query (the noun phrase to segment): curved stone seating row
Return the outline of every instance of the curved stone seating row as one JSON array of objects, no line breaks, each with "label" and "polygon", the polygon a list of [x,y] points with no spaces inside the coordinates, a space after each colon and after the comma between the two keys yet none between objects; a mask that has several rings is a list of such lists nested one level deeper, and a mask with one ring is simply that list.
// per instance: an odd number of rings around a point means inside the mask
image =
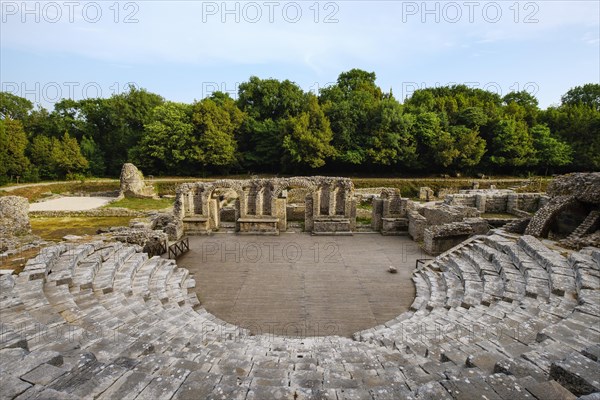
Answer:
[{"label": "curved stone seating row", "polygon": [[[0,392],[4,398],[198,399],[209,398],[242,399],[442,399],[479,398],[498,399],[531,398],[544,399],[549,390],[568,390],[579,395],[595,390],[593,357],[600,352],[593,347],[599,319],[593,303],[597,297],[600,256],[592,250],[572,255],[564,263],[573,270],[576,300],[558,291],[531,294],[537,281],[528,279],[529,259],[516,262],[507,249],[511,242],[492,246],[498,237],[474,239],[414,273],[417,296],[410,311],[359,339],[373,341],[368,343],[337,337],[295,339],[262,335],[250,336],[199,308],[197,298],[187,291],[196,284],[187,271],[169,260],[148,257],[135,246],[99,242],[81,245],[62,245],[44,250],[43,256],[29,261],[22,275],[0,277],[0,313],[3,333],[0,337]],[[39,338],[32,329],[16,326],[17,322],[72,330],[75,340]],[[507,329],[502,335],[491,335],[471,329],[475,326]],[[534,255],[530,258],[551,278],[552,268],[544,269]],[[522,338],[517,326],[532,334]],[[548,381],[549,376],[562,383]],[[536,246],[529,241],[522,246]]]},{"label": "curved stone seating row", "polygon": [[[427,315],[412,315],[407,318],[400,317],[382,326],[356,334],[354,338],[395,348],[426,349],[428,355],[440,355],[449,359],[446,353],[453,350],[437,344],[435,335],[448,336],[447,327],[457,327],[457,331],[464,328],[464,333],[453,338],[453,344],[475,343],[480,348],[475,351],[483,354],[490,349],[504,357],[490,358],[495,361],[488,366],[492,367],[508,355],[519,357],[540,340],[540,335],[562,321],[568,325],[575,310],[597,304],[597,292],[592,288],[588,289],[589,301],[585,301],[586,289],[578,293],[581,304],[577,305],[574,299],[574,282],[564,278],[574,275],[573,269],[568,270],[569,265],[563,257],[549,249],[532,237],[522,237],[518,242],[495,235],[469,243],[434,261],[428,266],[433,268],[427,275],[435,274],[435,269],[443,269],[443,276],[448,276],[447,269],[457,273],[461,282],[458,291],[464,290],[465,296],[458,307],[456,291],[448,289],[445,308],[432,308]],[[492,327],[502,333],[500,338],[478,338],[473,330],[473,326]],[[582,345],[590,345],[595,328],[589,328],[586,332],[578,331],[577,334],[587,334],[588,340],[580,340]],[[439,298],[439,285],[430,285],[431,296]],[[485,277],[501,277],[502,286],[485,284],[494,280]],[[554,360],[563,356],[563,352],[547,359]],[[571,346],[570,350],[580,351],[582,347]],[[447,279],[446,284],[450,288],[453,283]],[[461,351],[461,357],[471,352]]]}]

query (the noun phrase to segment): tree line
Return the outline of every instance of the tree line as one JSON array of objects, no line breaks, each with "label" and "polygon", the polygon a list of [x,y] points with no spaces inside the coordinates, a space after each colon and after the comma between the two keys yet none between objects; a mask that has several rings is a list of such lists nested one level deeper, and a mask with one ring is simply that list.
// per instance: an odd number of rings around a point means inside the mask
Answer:
[{"label": "tree line", "polygon": [[133,87],[123,94],[77,101],[66,99],[55,104],[53,111],[33,106],[30,100],[0,91],[0,182],[67,178],[117,176],[123,162],[133,162],[147,174],[196,176],[200,175],[257,172],[292,174],[335,173],[470,173],[513,174],[600,170],[600,84],[587,84],[573,88],[562,96],[560,105],[541,110],[536,98],[526,91],[512,92],[503,97],[495,93],[462,85],[417,90],[402,103],[377,85],[375,73],[354,69],[340,74],[335,84],[320,90],[318,95],[304,91],[292,81],[251,77],[239,86],[238,99],[219,92],[190,104],[168,101],[159,95]]}]

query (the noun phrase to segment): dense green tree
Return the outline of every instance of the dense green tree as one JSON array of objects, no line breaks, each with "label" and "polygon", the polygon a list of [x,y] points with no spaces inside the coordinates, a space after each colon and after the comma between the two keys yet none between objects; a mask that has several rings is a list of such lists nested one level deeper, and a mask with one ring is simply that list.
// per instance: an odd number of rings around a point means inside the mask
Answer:
[{"label": "dense green tree", "polygon": [[[324,166],[327,158],[333,156],[334,150],[330,143],[333,136],[329,122],[321,108],[316,97],[308,93],[306,102],[305,111],[301,112],[298,116],[291,116],[282,123],[284,136],[283,141],[283,148],[285,152],[284,161],[290,160],[292,164],[302,167],[317,168]],[[281,167],[286,168],[285,161]]]},{"label": "dense green tree", "polygon": [[242,124],[239,131],[239,146],[242,153],[243,161],[243,165],[249,169],[253,169],[264,170],[275,173],[279,170],[284,153],[281,123],[273,120],[269,118],[264,120],[258,120],[249,117]]},{"label": "dense green tree", "polygon": [[26,119],[29,113],[33,108],[32,102],[25,98],[20,97],[8,92],[0,92],[0,119],[5,119],[22,120]]},{"label": "dense green tree", "polygon": [[516,119],[525,120],[530,128],[536,124],[539,112],[538,103],[537,99],[527,91],[520,91],[518,92],[512,92],[503,97],[503,102],[505,106],[504,110],[504,114],[512,117]]},{"label": "dense green tree", "polygon": [[237,134],[240,150],[244,155],[242,159],[245,166],[250,168],[266,170],[276,172],[280,167],[284,155],[283,142],[284,135],[283,130],[283,124],[286,119],[298,116],[303,109],[305,102],[305,94],[299,86],[289,80],[281,81],[274,79],[263,79],[253,76],[248,81],[239,85],[238,108],[248,117],[243,119]]},{"label": "dense green tree", "polygon": [[435,170],[441,167],[447,167],[451,165],[454,160],[459,154],[458,150],[454,146],[454,140],[452,136],[449,132],[442,129],[440,118],[433,112],[424,112],[416,115],[415,122],[412,127],[414,136],[417,140],[420,158],[419,167],[428,170]]},{"label": "dense green tree", "polygon": [[600,170],[600,112],[587,105],[581,104],[570,105],[569,104],[556,107],[551,107],[542,114],[542,119],[548,126],[555,137],[559,138],[566,143],[570,145],[576,155],[573,159],[572,166],[579,170]]},{"label": "dense green tree", "polygon": [[67,177],[73,174],[78,174],[83,173],[87,170],[89,166],[88,162],[82,154],[76,138],[71,137],[66,131],[60,141],[55,141],[52,150],[52,158],[58,174],[62,177],[66,176]]},{"label": "dense green tree", "polygon": [[530,134],[526,123],[522,120],[510,119],[502,119],[495,124],[493,135],[489,148],[490,152],[489,160],[491,164],[502,168],[523,167],[535,165],[535,149],[533,145],[533,139]]},{"label": "dense green tree", "polygon": [[29,157],[33,164],[37,167],[40,178],[47,179],[52,179],[57,178],[55,163],[53,156],[53,147],[58,146],[58,139],[49,137],[44,135],[38,135],[33,138],[29,150]]},{"label": "dense green tree", "polygon": [[389,97],[380,102],[372,124],[372,131],[367,152],[368,158],[371,163],[377,165],[401,165],[409,168],[415,164],[417,156],[417,142],[411,131],[414,120],[413,116],[403,114],[403,108],[393,97]]},{"label": "dense green tree", "polygon": [[458,113],[457,118],[457,123],[465,126],[472,129],[478,129],[482,126],[484,126],[489,122],[489,117],[485,113],[480,107],[468,107]]},{"label": "dense green tree", "polygon": [[93,176],[101,176],[105,173],[105,168],[104,155],[100,148],[91,137],[86,135],[81,138],[80,146],[82,155],[88,160],[89,164],[89,173]]},{"label": "dense green tree", "polygon": [[20,121],[14,120],[9,117],[0,120],[0,182],[5,182],[17,176],[22,177],[25,175],[30,167],[30,162],[25,153],[28,143],[27,136]]},{"label": "dense green tree", "polygon": [[289,80],[251,78],[241,85],[237,101],[224,93],[216,92],[206,99],[189,104],[165,102],[161,96],[131,86],[125,93],[105,98],[60,101],[49,111],[11,93],[0,93],[0,182],[17,175],[27,180],[60,178],[85,172],[95,176],[118,176],[122,163],[131,159],[149,174],[185,174],[265,171],[276,173],[318,168],[325,171],[372,172],[385,165],[387,171],[416,171],[428,173],[450,170],[481,171],[505,173],[543,171],[600,170],[600,85],[595,83],[571,88],[563,97],[560,105],[540,111],[537,99],[527,91],[513,92],[503,97],[491,92],[459,85],[416,90],[402,105],[377,85],[375,73],[354,69],[340,74],[335,84],[321,90],[317,99]]},{"label": "dense green tree", "polygon": [[459,125],[450,127],[449,131],[454,141],[454,147],[458,152],[455,159],[453,160],[453,164],[457,169],[461,170],[465,168],[476,167],[479,163],[486,150],[486,141],[478,135],[479,133],[476,128],[471,128],[461,125]]},{"label": "dense green tree", "polygon": [[304,93],[300,87],[289,80],[279,81],[275,79],[261,79],[253,75],[248,82],[240,83],[237,103],[240,109],[248,114],[249,117],[258,120],[263,120],[270,119],[277,121],[280,119],[298,115],[302,111],[304,100]]},{"label": "dense green tree", "polygon": [[570,89],[561,99],[563,105],[573,106],[578,105],[586,106],[600,112],[600,84],[593,83],[595,84],[587,84]]},{"label": "dense green tree", "polygon": [[549,168],[558,167],[562,167],[572,162],[572,150],[569,145],[553,137],[549,128],[545,125],[535,125],[530,131],[534,142],[534,146],[536,153],[537,164],[545,169],[545,174],[547,174]]},{"label": "dense green tree", "polygon": [[235,132],[238,128],[242,118],[232,120],[230,112],[226,108],[218,106],[216,102],[211,99],[205,99],[195,104],[193,109],[192,120],[195,126],[195,131],[198,138],[199,148],[200,149],[199,160],[203,167],[209,167],[216,168],[222,171],[226,171],[236,163],[237,149],[237,143],[235,139]]},{"label": "dense green tree", "polygon": [[329,118],[333,134],[333,146],[335,147],[338,161],[347,165],[359,165],[368,162],[368,150],[373,129],[373,119],[380,103],[384,96],[382,90],[375,84],[376,74],[358,69],[354,69],[340,74],[335,85],[322,89],[320,93],[320,99],[325,115]]},{"label": "dense green tree", "polygon": [[146,124],[144,132],[138,144],[130,151],[130,158],[148,173],[159,173],[163,171],[170,174],[192,174],[193,165],[198,164],[201,153],[198,143],[194,135],[194,126],[191,120],[192,106],[181,103],[167,102],[154,108],[150,121]]}]

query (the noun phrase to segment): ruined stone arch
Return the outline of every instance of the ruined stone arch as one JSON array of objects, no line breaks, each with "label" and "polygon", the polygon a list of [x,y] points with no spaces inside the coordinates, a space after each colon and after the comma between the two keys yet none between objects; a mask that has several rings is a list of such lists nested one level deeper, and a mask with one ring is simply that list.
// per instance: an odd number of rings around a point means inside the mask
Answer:
[{"label": "ruined stone arch", "polygon": [[551,199],[548,203],[535,213],[526,229],[525,234],[540,237],[547,237],[548,234],[554,220],[559,214],[572,207],[576,207],[580,202],[573,196],[558,196]]},{"label": "ruined stone arch", "polygon": [[292,178],[282,178],[273,180],[273,189],[271,201],[271,208],[275,210],[276,199],[280,197],[283,190],[287,190],[295,188],[305,188],[310,190],[311,194],[315,191],[316,185],[310,179],[302,177],[294,177]]}]

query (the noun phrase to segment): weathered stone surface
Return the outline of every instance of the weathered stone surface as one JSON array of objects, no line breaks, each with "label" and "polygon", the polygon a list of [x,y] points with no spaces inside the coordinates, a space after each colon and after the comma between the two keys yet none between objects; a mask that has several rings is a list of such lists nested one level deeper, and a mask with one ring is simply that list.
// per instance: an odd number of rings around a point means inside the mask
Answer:
[{"label": "weathered stone surface", "polygon": [[585,395],[600,391],[600,363],[592,360],[578,353],[573,353],[563,360],[552,364],[550,370],[550,376],[574,394],[579,395]]},{"label": "weathered stone surface", "polygon": [[592,173],[576,173],[560,176],[554,179],[549,185],[547,191],[548,194],[553,197],[560,196],[574,196],[577,200],[588,203],[596,204],[600,204],[600,172],[594,172]]},{"label": "weathered stone surface", "polygon": [[463,241],[472,235],[487,232],[487,223],[483,220],[478,218],[466,219],[466,222],[457,222],[431,226],[425,229],[424,238],[424,248],[427,253],[432,254],[439,254],[450,249]]},{"label": "weathered stone surface", "polygon": [[108,235],[114,239],[123,243],[134,244],[141,246],[144,252],[147,252],[151,254],[164,254],[159,250],[162,248],[166,250],[169,238],[168,234],[162,231],[145,228],[136,229],[134,228],[123,228],[109,233]]},{"label": "weathered stone surface", "polygon": [[[592,173],[578,173],[560,176],[554,179],[550,184],[547,191],[551,199],[535,213],[525,231],[526,234],[543,237],[547,236],[551,226],[562,213],[572,208],[583,208],[589,211],[594,209],[597,211],[600,204],[600,172]],[[585,232],[578,232],[576,228],[571,234],[575,234],[571,241],[567,241],[566,244],[572,247],[583,247],[587,245],[585,238]],[[590,227],[579,227],[583,230]],[[596,241],[591,241],[590,244],[594,245]]]},{"label": "weathered stone surface", "polygon": [[225,190],[233,191],[237,196],[234,213],[235,229],[238,232],[262,234],[266,233],[275,234],[286,230],[287,224],[287,190],[298,187],[307,189],[307,195],[305,200],[304,229],[309,232],[329,233],[352,232],[356,226],[356,200],[354,196],[354,185],[349,178],[318,177],[305,177],[235,180],[219,180],[212,182],[186,183],[178,187],[174,209],[174,214],[183,224],[184,232],[188,234],[207,234],[220,228],[221,202],[218,192]]},{"label": "weathered stone surface", "polygon": [[19,246],[19,242],[18,237],[24,235],[31,234],[31,229],[28,212],[29,208],[29,204],[27,199],[19,196],[2,196],[0,199],[0,253]]},{"label": "weathered stone surface", "polygon": [[[23,348],[0,349],[0,392],[2,397],[28,399],[116,398],[299,399],[512,399],[572,399],[577,395],[599,391],[598,341],[600,314],[591,307],[598,302],[600,251],[591,247],[566,258],[549,243],[527,236],[518,239],[501,233],[484,237],[476,237],[442,256],[420,265],[413,275],[420,304],[410,311],[353,336],[356,340],[335,336],[307,338],[253,335],[225,322],[196,305],[188,291],[195,283],[189,272],[172,261],[139,253],[140,246],[117,242],[65,243],[43,249],[19,275],[0,277],[0,345],[6,337],[25,340]],[[164,228],[173,222],[169,215],[156,217],[155,227]],[[131,229],[112,233],[141,244]],[[342,209],[336,215],[312,215],[318,224],[320,218],[345,219]],[[391,279],[403,276],[402,266],[396,275],[386,275],[387,263],[376,271]],[[40,328],[67,333],[40,338]],[[359,258],[361,248],[349,256]],[[395,212],[413,212],[399,208]]]},{"label": "weathered stone surface", "polygon": [[7,374],[0,374],[0,393],[3,399],[12,399],[16,397],[27,390],[33,386],[29,383],[25,382],[17,377]]},{"label": "weathered stone surface", "polygon": [[541,400],[575,400],[576,396],[571,393],[555,381],[551,380],[546,382],[533,382],[526,384],[526,388],[536,399]]},{"label": "weathered stone surface", "polygon": [[453,398],[457,400],[485,399],[492,400],[502,400],[502,398],[498,396],[491,386],[486,383],[485,381],[473,379],[473,380],[467,378],[463,380],[442,381],[441,382],[448,392],[452,393]]},{"label": "weathered stone surface", "polygon": [[146,184],[142,173],[138,170],[136,166],[130,163],[125,163],[122,168],[120,179],[120,194],[126,197],[139,197],[137,198],[151,197],[155,196],[154,187]]},{"label": "weathered stone surface", "polygon": [[55,379],[63,375],[67,372],[63,369],[50,364],[43,363],[39,366],[21,377],[21,379],[32,384],[47,385],[51,383]]},{"label": "weathered stone surface", "polygon": [[16,196],[4,196],[0,198],[0,235],[20,235],[32,232],[28,216],[29,204],[27,198]]}]

